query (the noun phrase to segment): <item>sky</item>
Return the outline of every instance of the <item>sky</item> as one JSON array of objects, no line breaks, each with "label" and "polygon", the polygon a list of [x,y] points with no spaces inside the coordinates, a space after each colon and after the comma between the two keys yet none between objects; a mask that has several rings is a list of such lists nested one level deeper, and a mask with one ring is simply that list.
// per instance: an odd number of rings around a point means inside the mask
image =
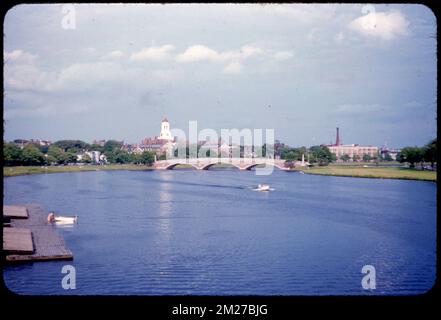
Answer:
[{"label": "sky", "polygon": [[90,143],[96,139],[115,139],[137,144],[144,138],[159,135],[161,120],[167,116],[171,127],[188,131],[188,121],[197,120],[199,129],[274,129],[275,138],[292,146],[310,146],[335,141],[335,128],[339,126],[342,143],[396,147],[425,144],[436,137],[436,26],[436,18],[430,9],[422,5],[269,4],[265,5],[252,4],[80,5],[33,4],[15,6],[7,12],[4,21],[4,140],[25,139],[80,139]]}]

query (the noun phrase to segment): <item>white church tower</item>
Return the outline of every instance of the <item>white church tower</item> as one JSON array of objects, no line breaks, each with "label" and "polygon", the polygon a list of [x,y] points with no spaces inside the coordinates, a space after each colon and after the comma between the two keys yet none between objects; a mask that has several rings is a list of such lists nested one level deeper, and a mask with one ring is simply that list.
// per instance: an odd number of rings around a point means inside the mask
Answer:
[{"label": "white church tower", "polygon": [[173,139],[172,134],[171,136],[169,121],[165,117],[162,121],[160,134],[159,139],[164,140],[172,141]]}]

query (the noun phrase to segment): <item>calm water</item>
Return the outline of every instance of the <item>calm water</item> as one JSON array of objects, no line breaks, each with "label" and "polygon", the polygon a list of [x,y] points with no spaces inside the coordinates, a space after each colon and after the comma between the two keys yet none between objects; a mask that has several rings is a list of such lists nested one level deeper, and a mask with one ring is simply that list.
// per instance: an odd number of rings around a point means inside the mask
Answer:
[{"label": "calm water", "polygon": [[[257,176],[253,173],[234,170],[187,171],[177,170],[145,172],[125,171],[108,171],[23,176],[4,179],[4,204],[40,204],[59,213],[79,215],[79,224],[72,227],[57,227],[76,258],[71,262],[44,262],[10,267],[4,271],[4,281],[12,291],[22,294],[50,294],[233,295],[304,295],[417,294],[426,292],[434,285],[436,262],[436,184],[430,182],[366,179],[306,175],[276,171],[270,176]],[[67,263],[76,267],[76,290],[64,291],[61,286],[61,267]],[[376,268],[376,290],[363,290],[361,269],[368,263]],[[251,190],[257,183],[269,183],[276,191],[264,193]]]}]

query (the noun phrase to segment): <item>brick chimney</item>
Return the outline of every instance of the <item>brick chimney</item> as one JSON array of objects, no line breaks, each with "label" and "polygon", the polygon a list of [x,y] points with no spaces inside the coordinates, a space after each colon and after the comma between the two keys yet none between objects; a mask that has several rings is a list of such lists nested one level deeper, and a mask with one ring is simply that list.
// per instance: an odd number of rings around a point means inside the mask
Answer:
[{"label": "brick chimney", "polygon": [[336,141],[335,145],[338,146],[341,144],[340,139],[339,133],[339,129],[337,126],[336,131]]}]

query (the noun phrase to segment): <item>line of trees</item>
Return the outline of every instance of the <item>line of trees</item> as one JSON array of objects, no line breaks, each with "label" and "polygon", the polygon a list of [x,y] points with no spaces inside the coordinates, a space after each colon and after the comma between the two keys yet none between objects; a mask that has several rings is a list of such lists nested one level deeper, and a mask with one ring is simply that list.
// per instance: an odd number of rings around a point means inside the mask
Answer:
[{"label": "line of trees", "polygon": [[13,143],[4,143],[3,150],[4,166],[17,166],[22,165],[26,166],[37,165],[64,165],[72,163],[77,163],[77,154],[84,154],[81,163],[90,163],[93,161],[83,152],[88,151],[99,151],[105,155],[108,163],[115,163],[126,164],[130,163],[151,165],[154,161],[155,157],[154,153],[146,151],[139,154],[129,153],[122,149],[122,143],[112,140],[108,141],[102,146],[92,144],[88,144],[79,140],[60,140],[49,146],[41,146],[37,144],[28,144],[22,149]]},{"label": "line of trees", "polygon": [[[129,164],[128,163],[151,165],[154,162],[155,154],[151,152],[145,151],[139,154],[129,153],[123,149],[122,142],[111,140],[107,141],[103,146],[94,144],[89,144],[80,140],[60,140],[49,146],[41,146],[38,144],[28,144],[23,149],[12,143],[4,143],[3,150],[4,162],[5,166],[30,165],[50,165],[54,164],[63,165],[77,162],[77,154],[84,154],[83,158],[81,162],[87,163],[91,163],[92,159],[83,153],[86,151],[98,151],[105,155],[109,163]],[[302,155],[305,155],[306,159],[309,163],[324,166],[336,160],[335,155],[325,146],[319,146],[292,148],[277,141],[274,145],[269,146],[265,145],[262,148],[262,155],[266,156],[267,150],[272,149],[277,156],[290,162],[298,161],[302,159]],[[397,156],[397,161],[408,164],[413,169],[418,162],[424,169],[424,163],[430,163],[433,168],[437,158],[437,139],[434,139],[422,147],[404,147]],[[365,161],[373,160],[370,156],[364,154],[363,159]],[[341,160],[349,160],[349,155],[342,155]],[[158,157],[159,161],[164,157]]]},{"label": "line of trees", "polygon": [[361,160],[367,162],[372,161],[372,160],[378,163],[378,161],[382,160],[387,161],[393,161],[392,157],[388,154],[387,153],[384,159],[381,158],[379,154],[372,156],[369,154],[364,154],[361,156],[356,154],[351,158],[349,154],[344,154],[340,156],[340,160],[347,162],[351,160],[351,159],[356,162],[360,161]]},{"label": "line of trees", "polygon": [[303,155],[305,156],[305,160],[312,164],[316,164],[320,166],[325,166],[332,162],[336,160],[335,155],[330,151],[328,147],[324,146],[313,146],[309,148],[303,147],[295,148],[287,146],[277,141],[274,146],[274,151],[276,155],[280,156],[280,158],[292,162],[301,160]]},{"label": "line of trees", "polygon": [[401,163],[408,163],[410,168],[415,168],[416,164],[420,164],[422,169],[424,167],[424,163],[430,163],[432,168],[434,168],[434,166],[437,161],[437,139],[435,138],[423,147],[416,147],[418,146],[410,147],[404,147],[401,151],[397,156],[397,160]]}]

